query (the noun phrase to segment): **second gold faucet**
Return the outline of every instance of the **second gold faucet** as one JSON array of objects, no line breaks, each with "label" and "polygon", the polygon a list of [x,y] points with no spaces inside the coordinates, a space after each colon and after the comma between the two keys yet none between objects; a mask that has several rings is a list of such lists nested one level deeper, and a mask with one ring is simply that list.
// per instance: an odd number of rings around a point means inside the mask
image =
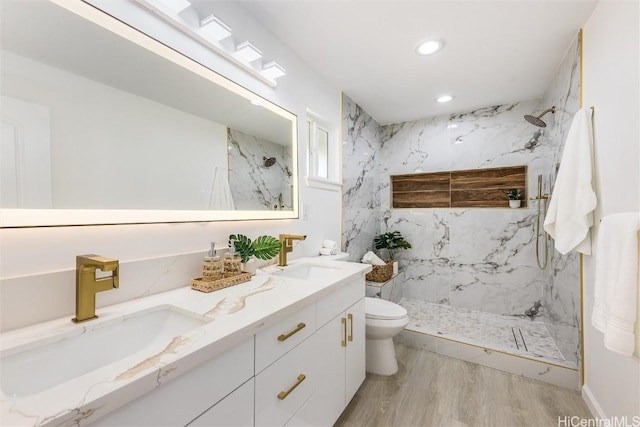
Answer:
[{"label": "second gold faucet", "polygon": [[287,265],[287,253],[292,252],[293,248],[293,240],[305,240],[307,235],[285,234],[279,234],[279,240],[282,244],[279,254],[279,261],[278,266],[283,267]]}]

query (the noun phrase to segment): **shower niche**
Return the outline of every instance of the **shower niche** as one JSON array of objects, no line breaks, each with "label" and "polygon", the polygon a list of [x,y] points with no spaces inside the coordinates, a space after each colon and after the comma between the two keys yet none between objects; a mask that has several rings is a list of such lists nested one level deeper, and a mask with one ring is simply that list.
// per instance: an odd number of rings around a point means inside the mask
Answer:
[{"label": "shower niche", "polygon": [[527,166],[519,166],[425,173],[420,173],[390,176],[391,184],[392,208],[503,208],[508,207],[507,191],[512,188],[519,189],[523,196],[522,207],[527,207]]}]

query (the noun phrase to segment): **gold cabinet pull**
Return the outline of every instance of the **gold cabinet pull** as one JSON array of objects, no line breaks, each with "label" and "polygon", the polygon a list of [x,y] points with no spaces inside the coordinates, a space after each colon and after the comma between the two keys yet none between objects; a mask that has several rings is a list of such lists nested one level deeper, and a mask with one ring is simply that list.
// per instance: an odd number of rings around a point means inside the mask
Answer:
[{"label": "gold cabinet pull", "polygon": [[282,334],[278,337],[278,341],[284,341],[304,328],[305,328],[306,324],[304,323],[299,323],[295,329],[286,334]]},{"label": "gold cabinet pull", "polygon": [[300,374],[297,378],[297,380],[295,384],[290,388],[286,391],[282,391],[277,395],[278,399],[283,400],[297,387],[304,381],[306,377],[304,374]]},{"label": "gold cabinet pull", "polygon": [[341,321],[343,329],[343,334],[342,347],[346,347],[347,345],[347,319],[343,317],[342,319],[341,317]]},{"label": "gold cabinet pull", "polygon": [[352,314],[348,314],[348,319],[350,323],[350,330],[348,338],[348,341],[353,341],[353,316]]}]

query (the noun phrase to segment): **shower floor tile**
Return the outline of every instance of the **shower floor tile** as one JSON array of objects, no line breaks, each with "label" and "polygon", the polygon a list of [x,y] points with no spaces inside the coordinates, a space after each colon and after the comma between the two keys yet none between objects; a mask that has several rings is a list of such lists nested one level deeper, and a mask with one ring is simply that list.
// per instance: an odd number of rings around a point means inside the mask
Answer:
[{"label": "shower floor tile", "polygon": [[575,368],[575,363],[565,360],[549,333],[544,323],[512,316],[505,316],[416,300],[402,299],[399,304],[408,310],[410,321],[405,329],[461,342],[560,365]]}]

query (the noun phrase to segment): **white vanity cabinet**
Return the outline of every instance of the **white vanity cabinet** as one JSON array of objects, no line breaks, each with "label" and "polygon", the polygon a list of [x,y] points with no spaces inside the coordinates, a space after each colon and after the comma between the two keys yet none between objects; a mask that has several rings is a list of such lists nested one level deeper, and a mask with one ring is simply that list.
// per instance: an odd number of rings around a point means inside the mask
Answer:
[{"label": "white vanity cabinet", "polygon": [[[253,377],[254,371],[254,339],[251,337],[229,350],[152,391],[117,410],[95,421],[91,426],[185,426],[221,401],[225,402],[230,394]],[[224,425],[244,425],[247,407],[253,408],[253,395],[250,400],[245,394],[238,394],[233,401],[239,409],[236,420],[227,417]],[[248,425],[253,425],[253,412],[251,418]]]},{"label": "white vanity cabinet", "polygon": [[[314,305],[316,317],[315,323],[318,330],[292,350],[256,376],[256,426],[274,425],[305,426],[320,426],[333,425],[364,380],[365,376],[365,340],[364,279],[358,279],[322,299]],[[289,326],[298,322],[293,318],[308,317],[309,308],[300,311],[289,320]],[[260,335],[256,335],[256,361],[260,358],[258,342]],[[283,399],[278,399],[277,394],[291,392]],[[300,375],[305,375],[302,381]]]},{"label": "white vanity cabinet", "polygon": [[189,422],[188,427],[250,427],[254,426],[254,413],[253,409],[254,403],[254,391],[255,383],[253,378],[252,378],[218,403],[190,423]]},{"label": "white vanity cabinet", "polygon": [[93,426],[187,426],[192,427],[215,426],[317,426],[334,424],[365,378],[365,349],[364,278],[362,276],[315,302],[312,302],[266,328],[235,347],[97,421]]},{"label": "white vanity cabinet", "polygon": [[332,319],[318,330],[314,335],[315,344],[317,348],[317,379],[315,393],[286,425],[293,426],[304,426],[333,425],[353,397],[365,378],[365,328],[364,299],[362,298]]},{"label": "white vanity cabinet", "polygon": [[319,327],[313,337],[317,350],[316,367],[318,374],[315,393],[293,417],[288,421],[287,426],[306,426],[333,425],[365,379],[365,344],[364,281],[356,281],[335,292],[317,303],[317,323]]}]

